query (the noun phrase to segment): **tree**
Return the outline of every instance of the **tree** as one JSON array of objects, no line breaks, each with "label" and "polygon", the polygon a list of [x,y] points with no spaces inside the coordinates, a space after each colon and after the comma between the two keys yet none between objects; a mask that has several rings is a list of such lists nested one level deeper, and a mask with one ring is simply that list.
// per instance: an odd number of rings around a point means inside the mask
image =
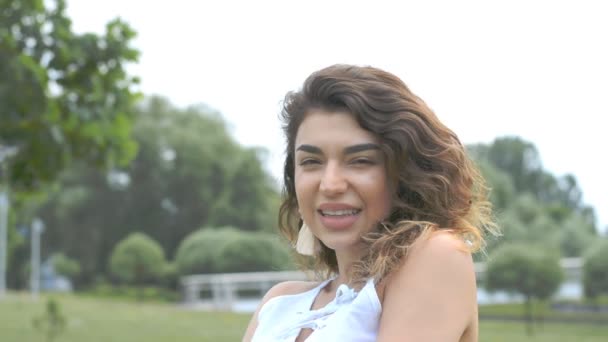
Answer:
[{"label": "tree", "polygon": [[[519,137],[509,136],[496,138],[491,144],[477,144],[468,146],[468,150],[477,162],[482,164],[488,163],[496,169],[510,175],[515,192],[522,193],[527,192],[533,195],[535,199],[545,204],[558,204],[572,210],[583,211],[591,209],[582,203],[582,192],[574,176],[567,174],[558,178],[549,173],[543,169],[540,156],[534,144]],[[483,173],[492,181],[492,174]],[[482,166],[482,170],[488,168]]]},{"label": "tree", "polygon": [[482,159],[478,164],[480,169],[486,180],[487,184],[490,188],[490,198],[494,206],[494,210],[501,211],[508,207],[516,195],[516,193],[512,178],[509,174],[499,169],[489,162]]},{"label": "tree", "polygon": [[63,173],[47,204],[40,213],[47,225],[45,236],[47,252],[59,250],[81,261],[82,272],[76,281],[79,286],[89,284],[97,274],[107,274],[108,257],[115,244],[127,234],[137,229],[159,242],[169,259],[173,259],[180,243],[187,235],[201,227],[214,226],[230,226],[249,231],[272,231],[276,226],[276,209],[279,196],[271,179],[262,166],[263,151],[259,149],[242,147],[230,136],[225,123],[219,115],[208,108],[200,106],[183,109],[174,108],[167,100],[152,96],[140,104],[135,117],[133,133],[140,149],[130,166],[109,172],[102,172],[89,166],[75,163]]},{"label": "tree", "polygon": [[[127,237],[116,245],[110,257],[110,270],[117,278],[123,282],[139,286],[151,281],[156,280],[163,276],[165,268],[166,261],[164,253],[161,247],[158,243],[142,233],[132,233]],[[142,298],[140,290],[139,297]]]},{"label": "tree", "polygon": [[591,299],[596,299],[599,295],[604,294],[608,295],[608,239],[600,239],[589,251],[584,257],[583,272],[583,283],[585,296]]},{"label": "tree", "polygon": [[238,230],[230,227],[215,228],[206,227],[193,232],[186,237],[179,246],[176,254],[175,261],[179,274],[184,275],[204,273],[217,273],[222,271],[218,267],[218,262],[216,259],[219,255],[223,245],[234,237],[238,235]]},{"label": "tree", "polygon": [[194,232],[184,239],[178,250],[175,261],[181,275],[205,273],[221,273],[267,271],[274,271],[287,269],[293,266],[288,247],[275,236],[267,233],[240,231],[230,227],[218,228],[207,227]]},{"label": "tree", "polygon": [[[132,105],[137,96],[133,88],[139,81],[125,72],[125,65],[138,59],[138,51],[131,46],[135,33],[127,24],[119,20],[108,22],[104,35],[76,34],[72,31],[70,19],[65,14],[65,0],[0,0],[0,148],[17,147],[17,154],[3,163],[0,173],[0,188],[11,188],[11,217],[18,218],[9,227],[9,273],[19,274],[27,246],[17,237],[16,227],[22,222],[29,222],[32,217],[24,213],[33,201],[32,197],[47,191],[46,186],[53,183],[61,172],[71,165],[73,161],[81,161],[94,167],[106,169],[125,164],[136,154],[136,145],[131,136]],[[21,277],[10,277],[9,282],[14,286],[22,283]]]},{"label": "tree", "polygon": [[293,268],[293,264],[290,257],[290,252],[286,244],[280,241],[278,237],[265,233],[238,232],[240,234],[225,242],[219,252],[219,255],[214,259],[218,261],[217,269],[221,272],[228,272],[226,273],[239,272],[278,271]]},{"label": "tree", "polygon": [[498,221],[499,227],[500,225],[502,235],[499,238],[495,246],[498,246],[503,243],[514,242],[523,242],[527,240],[528,233],[526,225],[522,221],[518,214],[512,210],[510,210],[503,213],[500,217]]},{"label": "tree", "polygon": [[62,253],[57,253],[52,256],[52,262],[54,269],[58,274],[62,275],[71,279],[78,275],[80,272],[80,266],[77,260],[69,258]]},{"label": "tree", "polygon": [[550,217],[544,207],[529,193],[525,193],[514,197],[510,202],[506,209],[500,214],[498,222],[502,229],[502,235],[499,243],[516,242],[522,243],[531,242],[557,248],[560,244],[551,238],[560,232],[561,226]]},{"label": "tree", "polygon": [[562,223],[560,231],[557,234],[558,240],[557,245],[561,251],[563,257],[578,257],[583,256],[586,249],[590,246],[592,246],[597,237],[593,230],[593,226],[586,222],[586,220],[576,213],[574,213],[566,218]]},{"label": "tree", "polygon": [[39,190],[41,186],[55,180],[59,173],[74,160],[81,160],[98,167],[109,167],[115,165],[123,165],[135,155],[136,145],[130,136],[130,130],[132,117],[131,106],[136,95],[132,89],[138,80],[127,75],[124,69],[125,63],[137,61],[138,51],[130,46],[135,33],[127,24],[119,20],[114,20],[107,24],[105,34],[101,36],[90,34],[79,35],[72,32],[70,19],[65,15],[65,0],[46,1],[40,0],[2,0],[0,7],[0,79],[0,146],[17,146],[19,151],[8,167],[8,180],[14,190],[19,191]]},{"label": "tree", "polygon": [[488,252],[507,242],[531,242],[559,250],[563,256],[573,257],[580,256],[585,246],[597,237],[594,209],[582,203],[582,193],[574,176],[568,174],[561,177],[555,177],[543,169],[539,153],[534,145],[518,137],[499,137],[490,144],[477,144],[468,146],[468,150],[479,166],[491,189],[490,195],[503,235],[498,239],[489,239],[487,247]]},{"label": "tree", "polygon": [[527,323],[527,331],[530,335],[533,331],[532,327],[534,319],[532,311],[532,300],[537,299],[543,301],[549,299],[558,289],[564,277],[563,272],[559,264],[558,256],[542,248],[523,244],[508,244],[500,247],[494,251],[486,265],[485,287],[490,292],[502,290],[511,293],[521,294],[525,300],[525,315]]},{"label": "tree", "polygon": [[504,171],[511,175],[516,190],[521,191],[528,191],[537,187],[536,183],[539,173],[542,172],[542,164],[537,149],[533,144],[518,137],[503,137],[495,139],[490,145],[476,145],[469,148],[477,160],[486,160],[499,169]]}]

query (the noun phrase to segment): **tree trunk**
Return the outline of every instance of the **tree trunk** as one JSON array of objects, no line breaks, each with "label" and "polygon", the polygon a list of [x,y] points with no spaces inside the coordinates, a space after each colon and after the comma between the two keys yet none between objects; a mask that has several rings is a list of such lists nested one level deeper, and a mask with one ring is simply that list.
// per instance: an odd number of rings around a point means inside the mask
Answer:
[{"label": "tree trunk", "polygon": [[532,303],[532,299],[530,296],[526,296],[525,305],[526,328],[526,333],[527,331],[528,336],[530,336],[534,334],[533,326],[534,320],[533,321]]},{"label": "tree trunk", "polygon": [[537,317],[538,325],[541,329],[541,331],[543,330],[544,326],[544,322],[545,314],[548,309],[549,305],[549,301],[540,300],[537,304],[537,308],[541,307],[540,308],[540,314],[538,309],[537,312],[538,316]]},{"label": "tree trunk", "polygon": [[136,299],[138,303],[144,302],[143,301],[143,266],[137,264],[136,269],[135,281],[136,291]]}]

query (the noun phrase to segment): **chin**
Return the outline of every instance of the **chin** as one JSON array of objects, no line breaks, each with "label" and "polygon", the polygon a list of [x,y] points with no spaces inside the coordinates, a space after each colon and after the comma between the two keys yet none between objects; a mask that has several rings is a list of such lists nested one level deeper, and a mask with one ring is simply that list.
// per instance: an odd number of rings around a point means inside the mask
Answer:
[{"label": "chin", "polygon": [[328,239],[323,241],[323,244],[327,247],[337,252],[356,249],[362,249],[363,245],[359,238],[352,238],[350,239]]}]

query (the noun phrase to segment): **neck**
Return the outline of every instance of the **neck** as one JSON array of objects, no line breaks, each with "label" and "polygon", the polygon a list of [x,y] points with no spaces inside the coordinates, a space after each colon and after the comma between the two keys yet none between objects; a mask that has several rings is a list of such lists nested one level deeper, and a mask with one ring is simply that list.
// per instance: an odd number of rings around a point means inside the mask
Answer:
[{"label": "neck", "polygon": [[352,265],[358,261],[362,259],[363,254],[362,250],[345,250],[341,251],[336,251],[336,258],[338,266],[338,275],[334,282],[336,287],[342,284],[346,284],[350,286],[354,285],[352,282],[353,270]]}]

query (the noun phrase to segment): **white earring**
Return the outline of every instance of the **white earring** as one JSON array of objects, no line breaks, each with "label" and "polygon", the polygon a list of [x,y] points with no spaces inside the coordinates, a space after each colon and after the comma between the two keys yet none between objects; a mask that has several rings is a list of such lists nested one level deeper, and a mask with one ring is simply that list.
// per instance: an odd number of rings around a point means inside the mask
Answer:
[{"label": "white earring", "polygon": [[310,256],[314,255],[315,247],[315,238],[309,227],[304,223],[303,223],[301,227],[299,232],[298,237],[296,244],[296,250],[299,254],[304,255]]}]

